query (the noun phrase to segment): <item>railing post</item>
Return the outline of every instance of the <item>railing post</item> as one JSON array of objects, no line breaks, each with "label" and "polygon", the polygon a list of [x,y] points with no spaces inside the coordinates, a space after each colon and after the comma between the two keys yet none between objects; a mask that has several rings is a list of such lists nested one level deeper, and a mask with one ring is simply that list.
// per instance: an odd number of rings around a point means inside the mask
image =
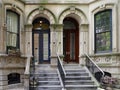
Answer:
[{"label": "railing post", "polygon": [[30,78],[29,74],[25,74],[24,77],[24,90],[29,90],[29,76]]}]

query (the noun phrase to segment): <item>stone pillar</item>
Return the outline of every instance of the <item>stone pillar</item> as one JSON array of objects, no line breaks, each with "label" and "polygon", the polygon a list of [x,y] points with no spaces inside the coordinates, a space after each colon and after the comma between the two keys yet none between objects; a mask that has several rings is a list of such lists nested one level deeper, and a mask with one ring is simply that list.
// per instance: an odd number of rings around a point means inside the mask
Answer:
[{"label": "stone pillar", "polygon": [[24,76],[24,90],[29,90],[29,76],[30,75],[26,74]]},{"label": "stone pillar", "polygon": [[0,54],[2,54],[6,53],[5,46],[6,48],[6,25],[4,23],[4,17],[5,19],[4,15],[5,17],[4,12],[4,5],[2,1],[3,0],[0,0]]},{"label": "stone pillar", "polygon": [[[120,38],[120,16],[119,18],[120,14],[120,11],[119,13],[120,9],[120,0],[118,0],[118,18],[117,16],[118,20],[117,18],[118,22],[118,31],[117,29],[118,33],[118,38]],[[120,39],[118,39],[118,44],[119,42],[118,46],[119,50],[118,52],[120,52]]]},{"label": "stone pillar", "polygon": [[26,25],[25,26],[25,51],[24,51],[26,56],[32,56],[32,24],[28,24]]},{"label": "stone pillar", "polygon": [[20,51],[22,56],[25,56],[25,33],[24,20],[24,13],[23,15],[22,13],[21,17],[20,21],[21,19],[20,32]]},{"label": "stone pillar", "polygon": [[[79,54],[80,58],[80,64],[82,65],[86,64],[85,63],[84,59],[85,60],[82,56],[84,56],[85,52],[86,53],[88,54],[89,50],[88,52],[89,47],[88,43],[89,44],[88,28],[88,24],[82,24],[80,27],[80,33],[79,31],[80,40],[79,38],[80,42],[79,40],[80,44],[79,43],[80,47],[79,53],[80,55]],[[82,58],[81,59],[81,57],[82,57]]]},{"label": "stone pillar", "polygon": [[6,58],[5,57],[7,56],[1,55],[0,58],[0,90],[8,90],[8,79],[6,69],[4,69],[4,68],[6,64]]},{"label": "stone pillar", "polygon": [[59,24],[59,26],[58,24],[56,29],[57,39],[57,43],[56,41],[57,45],[57,51],[59,55],[63,55],[63,24]]},{"label": "stone pillar", "polygon": [[57,52],[60,57],[63,63],[64,54],[63,56],[63,24],[57,24],[59,25],[55,25],[57,26],[56,30],[57,36]]},{"label": "stone pillar", "polygon": [[51,41],[50,44],[51,58],[51,63],[50,61],[51,65],[52,66],[56,66],[57,64],[57,58],[56,53],[57,49],[56,51],[57,47],[57,42],[56,44],[57,37],[55,29],[56,29],[54,24],[53,23],[50,27],[50,37],[51,35],[50,40]]},{"label": "stone pillar", "polygon": [[6,52],[6,32],[7,28],[5,24],[4,26],[1,27],[0,34],[0,45],[1,43],[0,48],[0,52],[1,54],[5,54]]},{"label": "stone pillar", "polygon": [[57,54],[56,56],[57,52],[60,56],[60,53],[62,56],[63,52],[63,25],[59,24],[52,24],[50,28],[51,32],[51,64],[52,66],[56,66],[57,64]]}]

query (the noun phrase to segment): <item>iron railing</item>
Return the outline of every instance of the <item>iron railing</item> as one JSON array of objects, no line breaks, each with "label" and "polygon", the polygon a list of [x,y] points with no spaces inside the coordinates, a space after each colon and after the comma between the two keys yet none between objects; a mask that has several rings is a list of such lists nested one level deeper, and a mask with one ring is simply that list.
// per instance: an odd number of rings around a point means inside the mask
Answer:
[{"label": "iron railing", "polygon": [[102,82],[102,78],[103,78],[105,74],[103,70],[90,58],[87,54],[85,54],[86,58],[86,66],[96,79],[97,81],[101,83]]},{"label": "iron railing", "polygon": [[57,64],[59,72],[62,80],[62,85],[64,89],[65,85],[64,87],[65,83],[65,79],[66,73],[63,66],[59,55],[57,53],[58,62],[58,66]]}]

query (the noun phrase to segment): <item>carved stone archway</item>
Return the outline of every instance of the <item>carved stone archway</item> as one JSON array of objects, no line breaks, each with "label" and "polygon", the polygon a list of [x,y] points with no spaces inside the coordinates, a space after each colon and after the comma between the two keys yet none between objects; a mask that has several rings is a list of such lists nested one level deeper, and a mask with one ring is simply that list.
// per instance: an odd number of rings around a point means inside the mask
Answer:
[{"label": "carved stone archway", "polygon": [[33,20],[38,17],[43,17],[49,20],[50,22],[50,24],[54,24],[56,21],[55,15],[49,10],[43,7],[39,7],[41,8],[38,8],[32,11],[28,16],[27,20],[27,24],[32,24]]},{"label": "carved stone archway", "polygon": [[[85,15],[83,11],[73,6],[71,6],[71,7],[64,10],[60,15],[58,21],[59,19],[58,23],[61,24],[63,24],[63,20],[67,17],[70,17],[75,19],[78,23],[79,37],[78,35],[79,41],[79,64],[83,64],[84,62],[83,61],[85,60],[80,59],[81,57],[84,53],[84,52],[88,52],[88,48],[87,50],[88,44],[88,39],[87,41],[88,37],[88,34],[89,28],[87,16]],[[63,44],[63,43],[62,39],[61,41],[62,41],[61,48]],[[61,35],[63,32],[63,30],[61,30]],[[84,48],[84,44],[85,42],[86,46]]]},{"label": "carved stone archway", "polygon": [[81,9],[76,8],[73,6],[71,6],[71,7],[65,10],[60,14],[59,19],[59,23],[62,24],[63,22],[63,20],[67,15],[74,14],[80,17],[80,22],[81,20],[80,24],[88,24],[88,21],[86,15],[82,12],[84,11],[79,10]]}]

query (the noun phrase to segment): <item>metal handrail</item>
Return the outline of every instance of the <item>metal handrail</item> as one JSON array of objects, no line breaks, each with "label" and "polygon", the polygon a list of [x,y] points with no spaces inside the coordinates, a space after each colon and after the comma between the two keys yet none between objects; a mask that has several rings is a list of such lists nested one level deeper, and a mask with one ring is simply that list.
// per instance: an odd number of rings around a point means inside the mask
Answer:
[{"label": "metal handrail", "polygon": [[[85,53],[86,58],[87,56],[86,61],[87,59],[88,58],[90,62],[95,66],[93,67],[92,70],[92,74],[95,74],[97,72],[93,72],[95,69],[94,67],[95,67],[102,73],[102,77],[100,78],[103,78],[105,74],[103,70],[91,59],[88,55],[88,54]],[[87,65],[87,61],[86,64],[87,68],[88,66]],[[90,64],[90,63],[89,62],[89,64]],[[89,69],[89,68],[88,67],[88,69]],[[94,70],[93,71],[93,69],[94,69]],[[101,80],[100,79],[100,81],[101,81]]]},{"label": "metal handrail", "polygon": [[61,61],[60,57],[57,53],[58,60],[59,60],[64,73],[65,76],[66,74],[66,73]]},{"label": "metal handrail", "polygon": [[65,81],[64,83],[65,79],[66,73],[61,61],[60,57],[57,53],[58,63],[58,68],[62,81],[62,85],[64,89]]}]

